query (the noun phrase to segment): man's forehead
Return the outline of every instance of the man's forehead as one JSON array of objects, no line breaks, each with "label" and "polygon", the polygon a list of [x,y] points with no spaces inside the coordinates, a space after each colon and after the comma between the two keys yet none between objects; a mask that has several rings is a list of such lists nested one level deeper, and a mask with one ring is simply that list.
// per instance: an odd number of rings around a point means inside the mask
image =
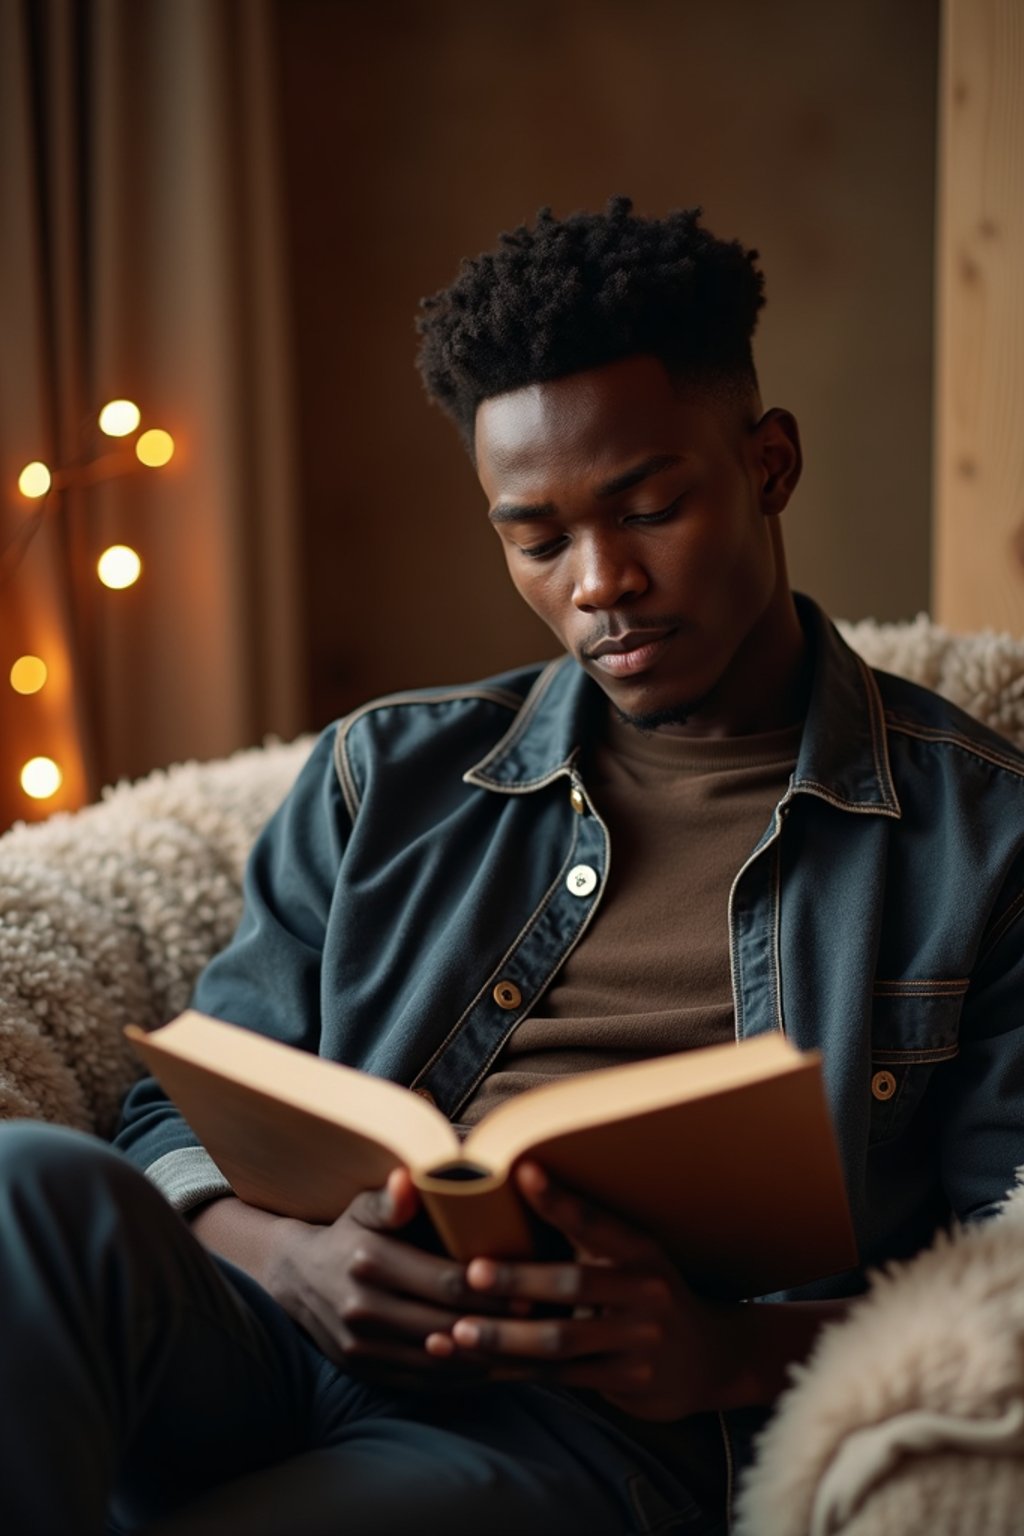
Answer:
[{"label": "man's forehead", "polygon": [[640,356],[494,396],[481,404],[476,416],[476,472],[491,499],[561,475],[599,479],[612,478],[632,465],[659,456],[685,456],[705,445],[709,414],[690,393],[679,391],[658,359]]},{"label": "man's forehead", "polygon": [[492,484],[562,467],[576,471],[603,469],[610,473],[625,460],[671,451],[683,428],[686,411],[663,366],[654,358],[633,358],[530,386],[485,400],[478,409],[476,423],[476,458],[481,481],[490,492]]}]

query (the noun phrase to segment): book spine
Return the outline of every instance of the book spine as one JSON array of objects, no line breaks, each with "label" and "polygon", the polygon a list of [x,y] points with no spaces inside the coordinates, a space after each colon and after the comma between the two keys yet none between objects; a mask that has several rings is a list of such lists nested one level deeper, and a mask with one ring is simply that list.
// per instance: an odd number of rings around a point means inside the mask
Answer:
[{"label": "book spine", "polygon": [[440,1190],[432,1179],[429,1187],[419,1187],[423,1203],[450,1256],[464,1263],[475,1257],[524,1258],[534,1253],[536,1245],[533,1229],[520,1199],[509,1182],[505,1180],[487,1190],[475,1189],[472,1183],[453,1183]]}]

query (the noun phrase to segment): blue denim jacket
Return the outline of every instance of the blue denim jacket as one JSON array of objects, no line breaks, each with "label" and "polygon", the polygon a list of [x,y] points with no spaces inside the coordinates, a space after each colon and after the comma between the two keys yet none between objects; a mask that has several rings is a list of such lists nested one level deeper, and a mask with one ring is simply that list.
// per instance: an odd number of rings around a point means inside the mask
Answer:
[{"label": "blue denim jacket", "polygon": [[[1024,1158],[1024,756],[936,694],[866,667],[813,604],[798,600],[815,659],[812,692],[796,768],[786,791],[731,887],[729,925],[737,1038],[782,1029],[799,1048],[820,1047],[861,1256],[862,1268],[782,1296],[842,1296],[863,1287],[863,1268],[916,1252],[952,1214],[967,1220],[991,1214]],[[289,796],[258,839],[246,873],[244,914],[236,938],[202,976],[193,1001],[205,1011],[416,1088],[455,1119],[521,1018],[532,1009],[599,909],[612,854],[608,832],[589,796],[580,756],[605,699],[573,660],[563,658],[467,687],[418,691],[373,701],[324,733]],[[151,1078],[130,1093],[118,1142],[184,1208],[225,1188],[224,1181]]]}]

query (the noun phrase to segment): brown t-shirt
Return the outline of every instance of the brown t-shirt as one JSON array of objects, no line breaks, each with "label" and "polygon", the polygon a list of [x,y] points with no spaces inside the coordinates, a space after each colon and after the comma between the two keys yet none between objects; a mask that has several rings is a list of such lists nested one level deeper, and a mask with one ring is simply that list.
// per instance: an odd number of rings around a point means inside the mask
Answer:
[{"label": "brown t-shirt", "polygon": [[612,855],[603,895],[589,927],[530,1016],[519,1023],[485,1080],[457,1116],[461,1124],[474,1124],[509,1095],[565,1075],[734,1039],[734,1026],[728,936],[728,899],[733,880],[765,830],[795,765],[801,732],[800,725],[771,733],[722,739],[700,739],[640,732],[612,715],[583,779],[610,832]]}]

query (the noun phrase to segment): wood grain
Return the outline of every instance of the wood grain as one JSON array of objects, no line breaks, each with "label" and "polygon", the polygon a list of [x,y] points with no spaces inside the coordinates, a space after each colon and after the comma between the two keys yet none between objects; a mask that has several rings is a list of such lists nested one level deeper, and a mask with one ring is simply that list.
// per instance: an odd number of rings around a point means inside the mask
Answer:
[{"label": "wood grain", "polygon": [[934,616],[956,631],[989,627],[1024,634],[1024,3],[1020,0],[944,0],[940,103],[937,281]]}]

